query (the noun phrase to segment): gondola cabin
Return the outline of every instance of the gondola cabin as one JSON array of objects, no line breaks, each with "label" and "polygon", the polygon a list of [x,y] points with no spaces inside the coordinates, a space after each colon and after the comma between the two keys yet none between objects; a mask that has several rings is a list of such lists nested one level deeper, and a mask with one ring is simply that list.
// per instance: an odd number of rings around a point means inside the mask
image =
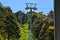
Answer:
[{"label": "gondola cabin", "polygon": [[54,30],[55,26],[54,28],[54,21],[53,21],[49,23],[49,30]]}]

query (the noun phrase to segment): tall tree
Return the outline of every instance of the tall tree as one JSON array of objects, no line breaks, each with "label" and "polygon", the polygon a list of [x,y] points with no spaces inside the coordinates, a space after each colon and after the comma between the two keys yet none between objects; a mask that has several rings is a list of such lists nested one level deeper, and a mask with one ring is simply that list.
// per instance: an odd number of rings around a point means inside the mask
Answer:
[{"label": "tall tree", "polygon": [[52,18],[53,20],[55,16],[54,11],[51,10],[48,14],[48,17]]},{"label": "tall tree", "polygon": [[[0,11],[0,33],[4,40],[5,40],[6,37],[8,40],[13,39],[11,40],[15,39],[18,39],[20,36],[20,31],[17,20],[15,16],[11,11],[13,11],[9,8],[11,7],[2,7],[2,10],[4,11]],[[1,10],[1,9],[0,8],[0,10]]]}]

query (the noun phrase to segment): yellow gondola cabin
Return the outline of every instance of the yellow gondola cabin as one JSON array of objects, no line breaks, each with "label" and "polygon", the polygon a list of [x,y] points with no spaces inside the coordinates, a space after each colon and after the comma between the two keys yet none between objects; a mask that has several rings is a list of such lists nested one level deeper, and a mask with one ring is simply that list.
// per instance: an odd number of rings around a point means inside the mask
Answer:
[{"label": "yellow gondola cabin", "polygon": [[49,30],[54,30],[55,29],[54,22],[55,21],[53,21],[49,23]]}]

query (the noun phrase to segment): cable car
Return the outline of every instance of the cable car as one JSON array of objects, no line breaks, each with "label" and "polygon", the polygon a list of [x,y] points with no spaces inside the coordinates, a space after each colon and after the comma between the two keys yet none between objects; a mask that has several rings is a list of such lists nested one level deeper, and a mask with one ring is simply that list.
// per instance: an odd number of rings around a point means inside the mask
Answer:
[{"label": "cable car", "polygon": [[54,21],[53,21],[49,23],[49,30],[54,30]]}]

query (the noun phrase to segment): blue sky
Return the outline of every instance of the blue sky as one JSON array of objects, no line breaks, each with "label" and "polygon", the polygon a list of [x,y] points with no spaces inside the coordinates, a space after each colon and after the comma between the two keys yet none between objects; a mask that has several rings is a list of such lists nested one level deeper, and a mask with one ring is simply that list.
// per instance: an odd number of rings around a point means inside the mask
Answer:
[{"label": "blue sky", "polygon": [[20,10],[26,12],[28,11],[26,9],[25,11],[26,4],[25,3],[27,2],[32,3],[36,3],[38,5],[36,6],[38,10],[35,11],[38,12],[44,12],[42,13],[47,14],[50,10],[54,10],[54,0],[0,0],[0,1],[3,5],[4,6],[10,6],[13,12],[16,12]]}]

